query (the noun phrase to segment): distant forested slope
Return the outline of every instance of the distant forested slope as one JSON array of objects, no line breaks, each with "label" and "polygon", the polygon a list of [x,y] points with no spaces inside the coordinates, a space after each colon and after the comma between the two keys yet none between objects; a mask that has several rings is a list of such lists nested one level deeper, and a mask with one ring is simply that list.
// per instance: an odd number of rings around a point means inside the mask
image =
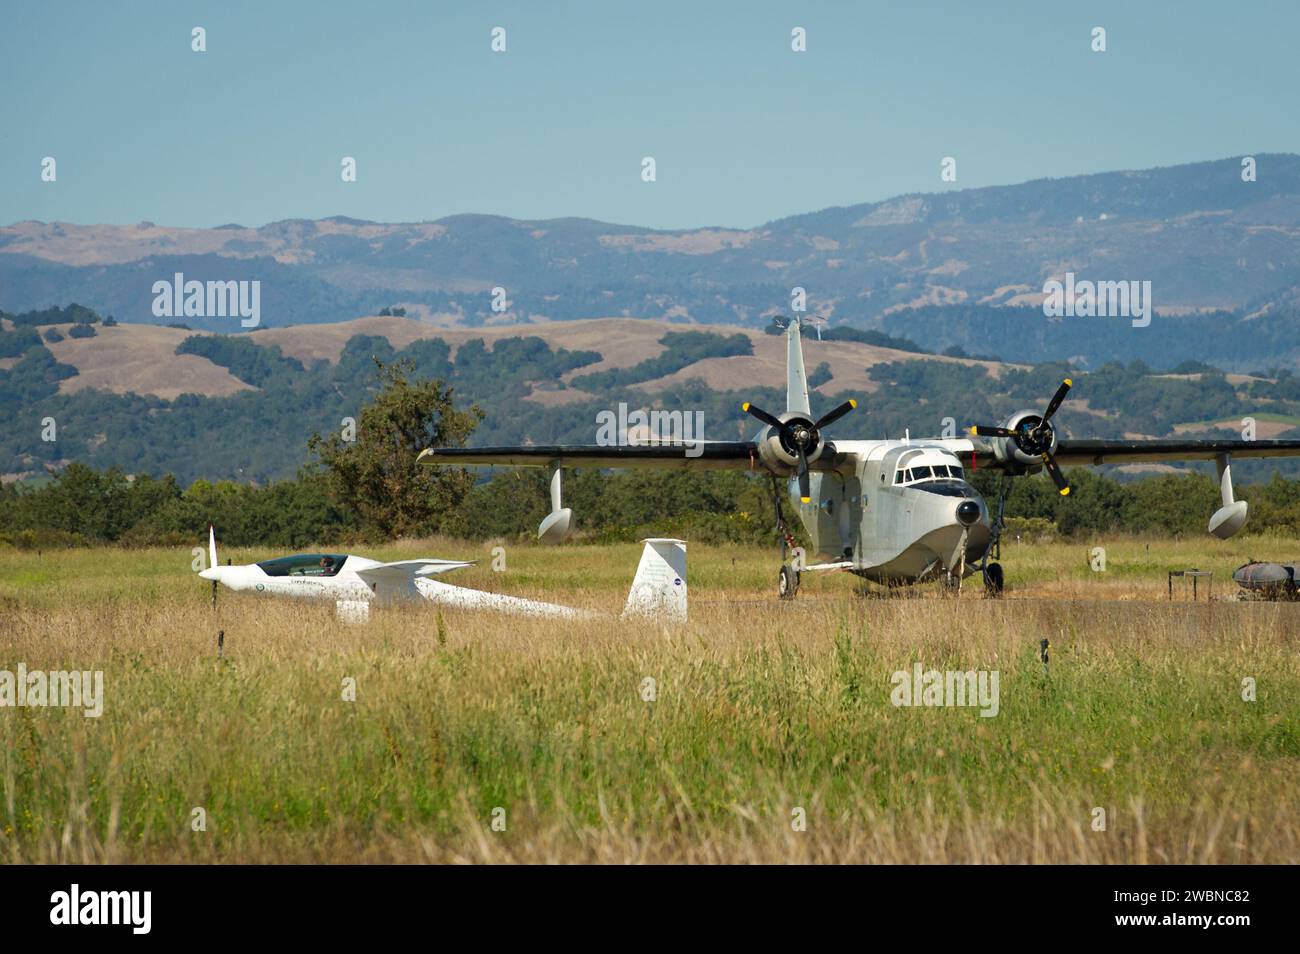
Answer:
[{"label": "distant forested slope", "polygon": [[1085,366],[1097,367],[1107,362],[1140,360],[1157,369],[1169,370],[1186,361],[1206,361],[1226,371],[1252,371],[1300,366],[1300,309],[1289,306],[1249,317],[1241,312],[1216,311],[1202,314],[1161,315],[1157,298],[1156,313],[1147,327],[1134,327],[1129,319],[1109,317],[1047,319],[1041,307],[997,307],[985,305],[931,306],[891,313],[882,320],[882,328],[890,334],[909,337],[937,353],[957,346],[968,353],[995,355],[1002,360],[1036,362],[1076,358]]},{"label": "distant forested slope", "polygon": [[[622,403],[702,412],[706,438],[733,439],[751,435],[756,425],[739,410],[743,400],[781,409],[785,380],[755,380],[741,391],[716,391],[697,378],[647,394],[640,383],[711,357],[749,354],[750,339],[699,331],[666,333],[663,354],[628,367],[584,375],[581,370],[603,359],[598,351],[555,348],[536,336],[464,340],[455,352],[442,338],[423,338],[399,349],[380,336],[354,335],[336,362],[304,362],[250,336],[190,336],[176,350],[224,366],[250,388],[221,398],[184,394],[174,400],[89,389],[60,394],[60,382],[76,376],[76,369],[59,363],[32,326],[22,325],[0,337],[13,353],[0,367],[0,474],[39,474],[72,461],[134,473],[173,474],[183,483],[202,478],[264,482],[293,476],[304,461],[308,436],[338,430],[374,392],[376,362],[410,361],[417,379],[438,378],[452,385],[458,405],[478,404],[486,413],[472,443],[588,443],[595,440],[598,413]],[[974,422],[998,422],[1016,409],[1040,407],[1064,375],[1072,375],[1076,386],[1057,420],[1074,436],[1237,434],[1245,417],[1257,418],[1260,437],[1300,435],[1300,379],[1286,370],[1230,378],[1202,361],[1163,374],[1140,361],[1111,362],[1085,374],[1062,362],[1041,362],[1022,370],[949,362],[919,353],[909,360],[888,361],[867,367],[868,393],[841,392],[825,363],[811,368],[815,408],[827,408],[849,396],[859,399],[859,410],[832,429],[832,435],[874,438],[941,434]],[[1242,461],[1242,477],[1267,476],[1277,465]],[[47,440],[46,420],[56,423],[57,440]],[[899,341],[868,331],[874,343]]]}]

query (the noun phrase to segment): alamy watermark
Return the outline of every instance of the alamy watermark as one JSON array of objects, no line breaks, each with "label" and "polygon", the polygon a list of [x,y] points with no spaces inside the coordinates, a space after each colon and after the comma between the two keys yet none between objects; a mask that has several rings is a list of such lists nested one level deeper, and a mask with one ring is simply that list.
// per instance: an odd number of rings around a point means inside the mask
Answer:
[{"label": "alamy watermark", "polygon": [[102,891],[82,890],[79,884],[73,882],[68,891],[56,891],[51,896],[50,923],[57,926],[96,925],[119,925],[131,927],[133,935],[150,934],[152,891],[144,890]]},{"label": "alamy watermark", "polygon": [[173,281],[159,280],[153,284],[152,291],[155,296],[152,306],[153,315],[160,318],[201,317],[241,317],[241,327],[252,328],[260,324],[260,280],[214,281],[201,282],[196,280],[185,281],[183,273],[175,273]]},{"label": "alamy watermark", "polygon": [[894,687],[890,696],[893,706],[962,707],[979,707],[981,717],[995,717],[999,711],[999,671],[925,671],[922,663],[916,662],[911,673],[901,670],[894,672],[890,680]]},{"label": "alamy watermark", "polygon": [[655,445],[684,446],[687,458],[698,458],[704,451],[703,431],[703,410],[691,411],[653,409],[649,410],[639,409],[630,411],[626,402],[620,402],[616,411],[607,409],[596,413],[597,434],[596,443],[600,446],[638,446]]},{"label": "alamy watermark", "polygon": [[1132,327],[1145,327],[1150,324],[1152,311],[1151,294],[1151,281],[1076,281],[1074,272],[1067,272],[1064,281],[1049,279],[1043,286],[1044,301],[1042,306],[1046,317],[1056,319],[1067,317],[1119,317],[1132,318]]},{"label": "alamy watermark", "polygon": [[59,671],[27,670],[26,665],[20,662],[16,671],[0,670],[0,708],[13,707],[58,707],[81,708],[86,718],[99,718],[103,712],[103,671]]}]

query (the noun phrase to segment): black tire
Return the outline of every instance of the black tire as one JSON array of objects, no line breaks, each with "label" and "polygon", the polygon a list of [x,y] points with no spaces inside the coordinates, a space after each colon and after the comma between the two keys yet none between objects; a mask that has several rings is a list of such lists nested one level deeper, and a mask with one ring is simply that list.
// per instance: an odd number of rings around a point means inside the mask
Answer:
[{"label": "black tire", "polygon": [[778,584],[778,597],[783,600],[790,600],[794,598],[799,587],[799,575],[788,565],[782,565],[779,575]]},{"label": "black tire", "polygon": [[1004,577],[1003,570],[999,563],[989,563],[984,572],[984,581],[986,594],[994,599],[1002,595],[1004,588]]}]

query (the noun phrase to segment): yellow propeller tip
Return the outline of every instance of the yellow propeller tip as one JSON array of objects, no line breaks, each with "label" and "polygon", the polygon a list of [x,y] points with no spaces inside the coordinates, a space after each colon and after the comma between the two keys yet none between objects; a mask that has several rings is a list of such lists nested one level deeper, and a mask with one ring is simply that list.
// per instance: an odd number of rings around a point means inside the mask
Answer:
[{"label": "yellow propeller tip", "polygon": [[1071,388],[1073,383],[1072,379],[1066,378],[1063,383]]},{"label": "yellow propeller tip", "polygon": [[857,407],[857,403],[855,399],[849,399],[848,403],[849,403],[850,407],[855,409]]},{"label": "yellow propeller tip", "polygon": [[742,404],[742,411],[748,412],[750,407],[750,403],[746,402]]},{"label": "yellow propeller tip", "polygon": [[1068,486],[1060,490],[1060,494],[1063,496],[1069,495],[1070,489]]},{"label": "yellow propeller tip", "polygon": [[978,436],[978,426],[972,426],[968,429],[970,434]]},{"label": "yellow propeller tip", "polygon": [[801,502],[804,503],[809,503],[811,502],[811,498],[809,497],[801,497]]}]

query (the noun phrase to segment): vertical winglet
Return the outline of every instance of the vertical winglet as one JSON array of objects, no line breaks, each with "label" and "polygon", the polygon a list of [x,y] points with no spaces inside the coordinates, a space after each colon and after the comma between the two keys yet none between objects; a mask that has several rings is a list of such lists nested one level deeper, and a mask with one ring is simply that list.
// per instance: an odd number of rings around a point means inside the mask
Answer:
[{"label": "vertical winglet", "polygon": [[209,559],[209,566],[214,568],[218,566],[218,560],[215,539],[215,533],[213,525],[210,524]]}]

